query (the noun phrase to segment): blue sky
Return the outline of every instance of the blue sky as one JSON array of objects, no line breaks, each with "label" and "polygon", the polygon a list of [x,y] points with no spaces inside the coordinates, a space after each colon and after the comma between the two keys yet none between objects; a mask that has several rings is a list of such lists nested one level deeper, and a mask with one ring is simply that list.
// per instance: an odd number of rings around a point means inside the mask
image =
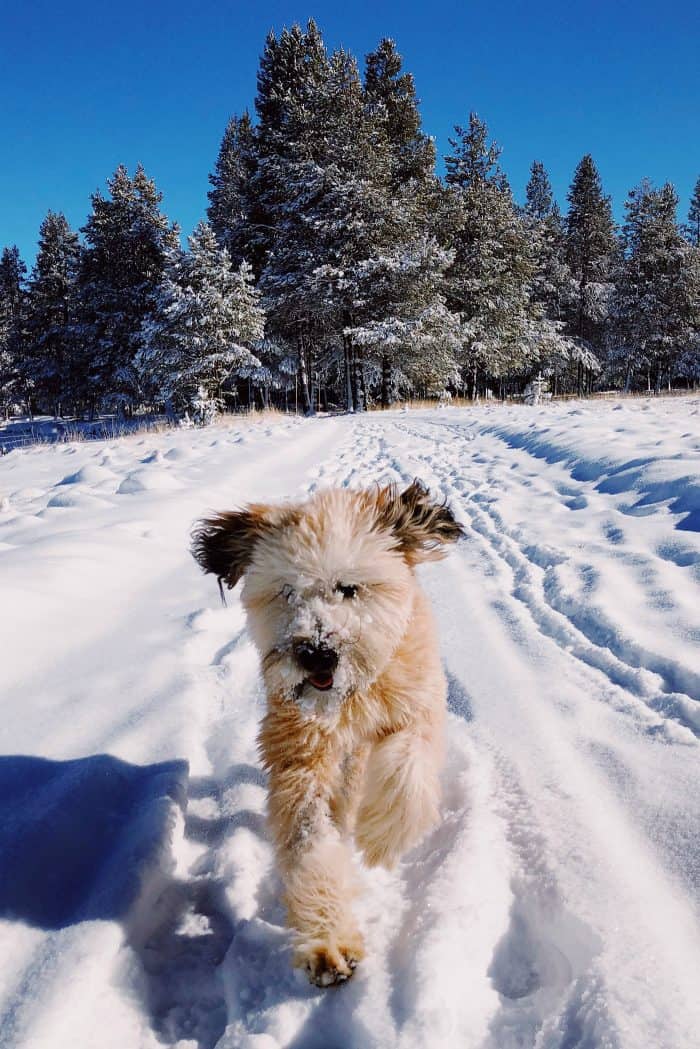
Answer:
[{"label": "blue sky", "polygon": [[164,211],[188,233],[205,212],[208,181],[228,115],[253,105],[257,64],[267,30],[315,17],[330,48],[343,45],[361,58],[384,36],[393,36],[416,82],[426,131],[436,137],[439,156],[446,152],[452,127],[475,109],[503,148],[502,164],[520,200],[533,158],[544,161],[562,205],[576,163],[585,152],[592,152],[619,218],[627,191],[644,176],[676,184],[684,218],[700,166],[700,5],[691,2],[565,2],[415,3],[242,3],[220,0],[106,4],[76,0],[31,0],[5,6],[0,34],[0,244],[17,243],[28,262],[33,260],[39,224],[48,209],[63,210],[76,228],[85,222],[91,194],[122,161],[131,169],[140,161],[164,193]]}]

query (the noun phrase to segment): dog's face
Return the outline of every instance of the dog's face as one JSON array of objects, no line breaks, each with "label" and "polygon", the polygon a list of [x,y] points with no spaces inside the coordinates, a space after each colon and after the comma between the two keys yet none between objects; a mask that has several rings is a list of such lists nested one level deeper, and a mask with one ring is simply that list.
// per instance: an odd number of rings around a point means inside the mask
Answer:
[{"label": "dog's face", "polygon": [[401,494],[395,486],[365,490],[331,489],[319,492],[303,504],[251,505],[241,511],[224,513],[203,522],[194,534],[193,552],[200,565],[231,587],[244,575],[243,599],[252,636],[259,650],[268,691],[298,702],[309,713],[334,710],[346,696],[371,684],[387,665],[407,627],[413,603],[413,566],[420,561],[441,556],[443,545],[460,537],[461,529],[447,506],[433,502],[424,486],[416,481]]}]

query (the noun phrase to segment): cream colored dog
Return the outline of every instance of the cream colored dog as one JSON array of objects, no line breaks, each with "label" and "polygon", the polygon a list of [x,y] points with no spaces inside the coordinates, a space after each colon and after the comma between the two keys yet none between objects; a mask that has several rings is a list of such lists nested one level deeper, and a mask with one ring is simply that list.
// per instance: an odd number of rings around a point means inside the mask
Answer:
[{"label": "cream colored dog", "polygon": [[446,688],[429,604],[416,579],[415,564],[442,556],[443,546],[463,534],[448,506],[431,501],[427,489],[417,480],[402,493],[394,485],[366,490],[328,489],[299,504],[253,505],[204,520],[194,534],[193,554],[201,566],[231,588],[245,574],[242,596],[252,637],[260,653],[269,706],[258,741],[269,776],[269,818],[285,888],[289,922],[296,934],[295,963],[306,967],[312,981],[324,987],[347,979],[363,955],[362,939],[351,909],[356,890],[351,851],[353,838],[368,865],[392,866],[437,821]]}]

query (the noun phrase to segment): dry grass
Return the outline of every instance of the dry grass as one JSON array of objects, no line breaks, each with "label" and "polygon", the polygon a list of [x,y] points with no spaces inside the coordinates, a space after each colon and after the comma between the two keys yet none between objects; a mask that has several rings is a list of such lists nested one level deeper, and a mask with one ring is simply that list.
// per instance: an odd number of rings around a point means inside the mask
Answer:
[{"label": "dry grass", "polygon": [[[477,407],[495,407],[503,404],[524,405],[522,396],[508,397],[503,401],[495,397],[474,399],[462,397],[455,397],[446,402],[428,398],[422,399],[418,398],[394,402],[387,410],[378,405],[369,406],[369,411],[377,411],[406,409],[413,410],[437,409],[444,407],[470,408]],[[607,400],[634,400],[654,398],[671,398],[698,395],[700,390],[684,389],[663,389],[657,394],[652,391],[634,391],[626,392],[618,390],[595,391],[589,394],[567,393],[545,398],[540,402],[540,406],[553,401],[558,402],[580,400],[584,401]]]},{"label": "dry grass", "polygon": [[[0,423],[0,455],[17,449],[40,445],[75,443],[100,440],[109,441],[141,438],[144,434],[157,435],[180,430],[181,426],[178,422],[163,416],[146,416],[126,421],[108,417],[91,422],[68,422],[44,420],[28,421],[14,432],[10,427],[4,428]],[[288,413],[272,408],[220,415],[207,426],[215,428],[241,428],[272,424],[286,418]]]},{"label": "dry grass", "polygon": [[277,408],[271,407],[264,409],[253,409],[247,411],[218,414],[209,426],[215,428],[234,426],[256,425],[281,421],[295,413],[285,412]]},{"label": "dry grass", "polygon": [[692,396],[697,396],[700,390],[684,389],[663,389],[656,393],[652,390],[632,391],[627,392],[615,390],[594,391],[590,394],[580,395],[573,393],[558,394],[550,399],[558,402],[578,400],[639,400],[663,398],[674,398]]},{"label": "dry grass", "polygon": [[471,407],[489,403],[493,403],[493,400],[489,401],[484,400],[476,401],[469,398],[453,397],[449,402],[441,402],[436,399],[427,398],[423,399],[418,398],[406,400],[399,400],[390,405],[388,409],[384,409],[380,404],[371,405],[368,410],[380,412],[386,410],[409,409],[413,410],[430,409],[434,409],[442,407]]}]

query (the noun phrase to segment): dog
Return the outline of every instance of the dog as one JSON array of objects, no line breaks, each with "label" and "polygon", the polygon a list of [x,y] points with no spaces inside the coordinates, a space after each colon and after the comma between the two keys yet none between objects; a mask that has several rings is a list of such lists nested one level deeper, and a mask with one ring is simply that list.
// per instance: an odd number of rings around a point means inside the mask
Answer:
[{"label": "dog", "polygon": [[204,519],[195,527],[192,552],[203,570],[231,589],[244,576],[242,598],[249,629],[260,656],[268,706],[257,742],[269,778],[268,816],[295,942],[294,964],[306,968],[311,982],[323,987],[347,981],[364,954],[363,941],[351,907],[358,890],[352,859],[353,839],[367,865],[392,867],[403,853],[417,843],[438,819],[446,691],[431,610],[414,572],[417,564],[440,557],[463,533],[448,504],[433,501],[427,488],[417,479],[402,492],[394,485],[358,490],[331,488],[314,493],[307,501],[275,505],[253,504]]}]

